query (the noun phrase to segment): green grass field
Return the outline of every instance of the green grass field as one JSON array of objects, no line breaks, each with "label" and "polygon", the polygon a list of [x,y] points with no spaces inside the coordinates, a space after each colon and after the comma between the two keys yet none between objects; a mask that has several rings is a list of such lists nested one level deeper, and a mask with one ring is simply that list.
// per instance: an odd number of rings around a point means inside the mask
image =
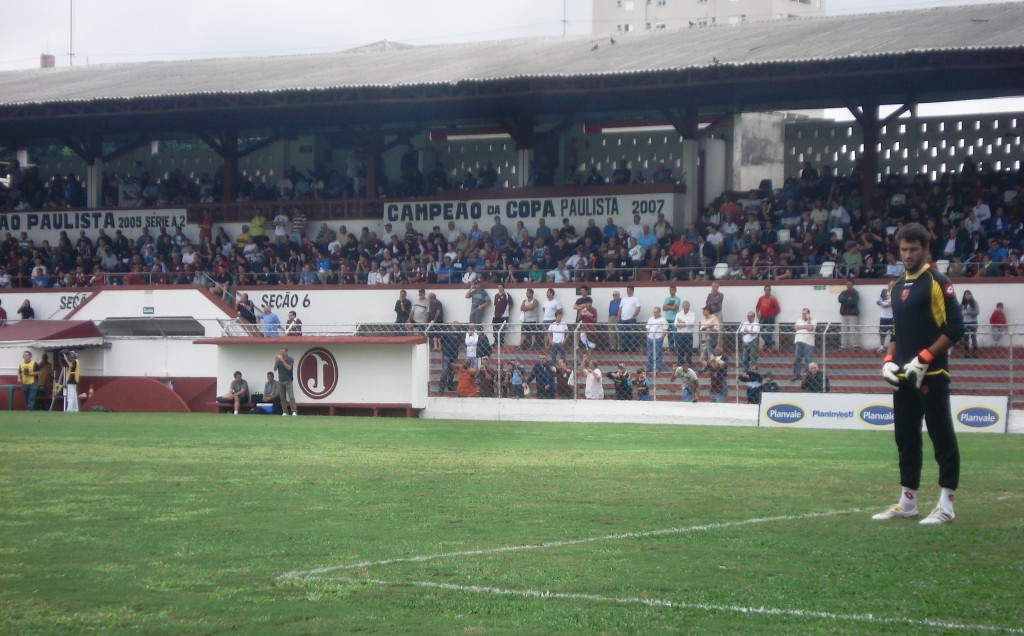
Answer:
[{"label": "green grass field", "polygon": [[[964,470],[955,524],[928,528],[913,522],[874,523],[869,518],[897,496],[895,447],[887,433],[800,430],[193,415],[41,414],[5,413],[0,421],[0,630],[3,634],[79,634],[83,632],[301,634],[799,633],[844,634],[1023,633],[1024,629],[1024,493],[1020,490],[1024,436],[961,435]],[[934,462],[926,461],[922,505],[930,508],[937,495]]]}]

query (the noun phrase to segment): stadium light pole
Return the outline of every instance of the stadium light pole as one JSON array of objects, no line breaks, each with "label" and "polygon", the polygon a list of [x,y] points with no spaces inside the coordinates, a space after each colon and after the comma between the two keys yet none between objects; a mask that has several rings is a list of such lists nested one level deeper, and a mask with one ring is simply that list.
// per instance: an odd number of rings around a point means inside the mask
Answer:
[{"label": "stadium light pole", "polygon": [[69,0],[69,55],[69,66],[73,66],[74,52],[74,0]]}]

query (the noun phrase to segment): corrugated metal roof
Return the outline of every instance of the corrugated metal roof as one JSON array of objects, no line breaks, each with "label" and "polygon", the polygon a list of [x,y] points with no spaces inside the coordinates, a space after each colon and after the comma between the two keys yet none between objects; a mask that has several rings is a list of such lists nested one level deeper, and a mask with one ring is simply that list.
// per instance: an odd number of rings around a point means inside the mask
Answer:
[{"label": "corrugated metal roof", "polygon": [[1005,3],[769,22],[624,35],[508,40],[451,45],[409,47],[392,43],[327,54],[275,57],[198,60],[0,72],[0,106],[182,95],[227,94],[484,82],[522,78],[591,76],[656,72],[725,65],[734,66],[832,60],[878,56],[898,56],[916,52],[1024,48],[1024,2]]}]

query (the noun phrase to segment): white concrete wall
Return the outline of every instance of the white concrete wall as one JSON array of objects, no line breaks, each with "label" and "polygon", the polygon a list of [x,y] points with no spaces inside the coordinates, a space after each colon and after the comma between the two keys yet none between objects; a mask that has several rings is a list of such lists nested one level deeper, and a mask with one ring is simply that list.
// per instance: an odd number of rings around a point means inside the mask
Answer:
[{"label": "white concrete wall", "polygon": [[88,289],[59,289],[51,291],[24,290],[18,289],[0,289],[0,303],[7,313],[9,320],[17,320],[19,316],[16,312],[24,300],[28,299],[34,310],[36,319],[44,320],[58,320],[63,319],[79,305],[85,302],[95,291]]},{"label": "white concrete wall", "polygon": [[725,140],[717,138],[705,137],[700,142],[704,155],[704,196],[700,204],[703,208],[712,200],[717,197],[728,188],[728,161],[729,147]]},{"label": "white concrete wall", "polygon": [[547,422],[616,423],[691,425],[757,426],[757,405],[730,404],[663,402],[562,400],[471,398],[430,398],[420,417],[428,419],[488,420]]},{"label": "white concrete wall", "polygon": [[782,113],[744,113],[735,118],[732,140],[732,174],[731,189],[742,191],[757,189],[763,179],[771,179],[775,188],[781,188],[785,175],[785,129]]},{"label": "white concrete wall", "polygon": [[150,317],[189,317],[197,319],[209,328],[215,327],[217,319],[225,319],[233,317],[220,306],[211,302],[208,297],[192,286],[184,286],[179,289],[128,289],[104,288],[93,295],[88,302],[80,304],[79,310],[72,318],[76,320],[92,320],[97,322],[113,317],[145,318]]},{"label": "white concrete wall", "polygon": [[[294,309],[307,326],[349,324],[368,322],[394,322],[393,308],[400,290],[367,288],[343,294],[320,287],[280,290],[256,287],[245,289],[257,305],[269,302],[280,308],[274,311],[284,320],[289,309]],[[792,323],[799,318],[801,309],[807,306],[818,323],[840,321],[838,294],[846,288],[842,280],[823,280],[821,284],[773,285],[773,293],[779,300],[782,310],[779,321]],[[980,305],[983,326],[997,302],[1003,302],[1012,321],[1024,316],[1024,285],[1002,281],[986,284],[979,281],[955,285],[958,296],[969,288]],[[763,284],[723,285],[720,290],[725,294],[723,314],[726,322],[741,322],[763,292]],[[469,317],[469,301],[465,296],[468,288],[463,285],[424,287],[435,293],[444,305],[446,321],[467,322]],[[861,284],[856,287],[861,296],[861,324],[869,334],[878,323],[879,307],[875,303],[884,284]],[[668,284],[651,287],[637,287],[635,294],[641,299],[641,318],[646,321],[652,307],[661,305],[668,292]],[[699,315],[711,287],[707,283],[678,285],[678,296],[688,302]],[[603,286],[593,288],[591,294],[601,322],[606,322],[612,292],[617,289],[625,296],[625,285]],[[567,311],[568,321],[575,318],[571,308],[577,297],[575,288],[571,285],[556,287],[556,298]],[[516,285],[507,289],[513,299],[512,324],[523,321],[518,305],[525,297],[526,285]],[[542,300],[548,285],[534,286],[535,297]],[[416,285],[407,288],[410,300],[416,297]],[[494,286],[489,284],[488,291],[493,296]],[[877,341],[872,337],[866,337],[869,344]]]},{"label": "white concrete wall", "polygon": [[[295,394],[297,404],[315,405],[319,403],[371,404],[378,403],[408,403],[415,407],[423,407],[427,401],[428,352],[426,344],[376,345],[333,345],[323,345],[334,357],[338,366],[337,385],[333,391],[316,400],[307,396],[296,385]],[[282,344],[289,344],[286,339],[267,340],[265,344],[216,346],[212,345],[194,345],[216,351],[217,395],[228,391],[235,370],[240,370],[247,381],[251,392],[262,392],[266,379],[266,373],[273,370],[274,360]],[[302,356],[312,345],[290,344],[289,351],[299,366]]]},{"label": "white concrete wall", "polygon": [[179,377],[209,377],[215,368],[217,358],[216,346],[194,346],[194,338],[164,338],[160,337],[138,338],[108,338],[109,347],[100,349],[86,349],[81,352],[84,360],[92,364],[97,371],[102,370],[102,375],[119,376],[153,377],[159,379]]},{"label": "white concrete wall", "polygon": [[[1014,137],[1005,132],[1020,129],[1024,113],[1005,113],[921,118],[913,119],[906,115],[883,127],[880,137],[879,171],[882,175],[896,173],[910,179],[919,172],[927,174],[934,182],[945,171],[959,171],[964,159],[970,157],[977,163],[988,160],[996,170],[1019,170],[1024,159],[1020,144],[1013,142]],[[786,126],[785,173],[789,176],[798,176],[804,161],[810,161],[816,167],[826,164],[832,166],[834,174],[847,175],[863,151],[863,134],[857,122],[811,121],[791,122]]]}]

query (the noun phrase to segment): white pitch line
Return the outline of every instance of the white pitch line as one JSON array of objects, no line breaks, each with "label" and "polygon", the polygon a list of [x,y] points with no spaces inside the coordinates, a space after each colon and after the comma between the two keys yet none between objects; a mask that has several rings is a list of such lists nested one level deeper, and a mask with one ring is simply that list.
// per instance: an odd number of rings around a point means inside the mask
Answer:
[{"label": "white pitch line", "polygon": [[379,579],[362,579],[345,577],[331,578],[324,579],[344,583],[393,587],[414,587],[484,595],[496,595],[513,597],[581,601],[630,605],[640,605],[655,608],[670,608],[712,612],[803,618],[876,624],[899,625],[957,630],[981,631],[1016,634],[1024,634],[1024,628],[1005,627],[964,623],[931,619],[916,619],[904,617],[887,617],[870,614],[848,614],[809,610],[738,606],[674,601],[637,597],[613,597],[595,594],[554,592],[550,591],[505,589],[485,586],[465,585],[424,581],[391,581]]},{"label": "white pitch line", "polygon": [[695,526],[671,528],[649,531],[617,534],[536,544],[530,544],[406,557],[334,565],[308,570],[291,571],[278,576],[277,580],[288,580],[312,578],[332,572],[383,566],[402,563],[417,563],[441,559],[461,557],[472,557],[503,553],[548,549],[605,541],[623,540],[690,533],[775,522],[828,517],[863,512],[863,509],[852,509],[758,518],[737,521],[713,523]]}]

